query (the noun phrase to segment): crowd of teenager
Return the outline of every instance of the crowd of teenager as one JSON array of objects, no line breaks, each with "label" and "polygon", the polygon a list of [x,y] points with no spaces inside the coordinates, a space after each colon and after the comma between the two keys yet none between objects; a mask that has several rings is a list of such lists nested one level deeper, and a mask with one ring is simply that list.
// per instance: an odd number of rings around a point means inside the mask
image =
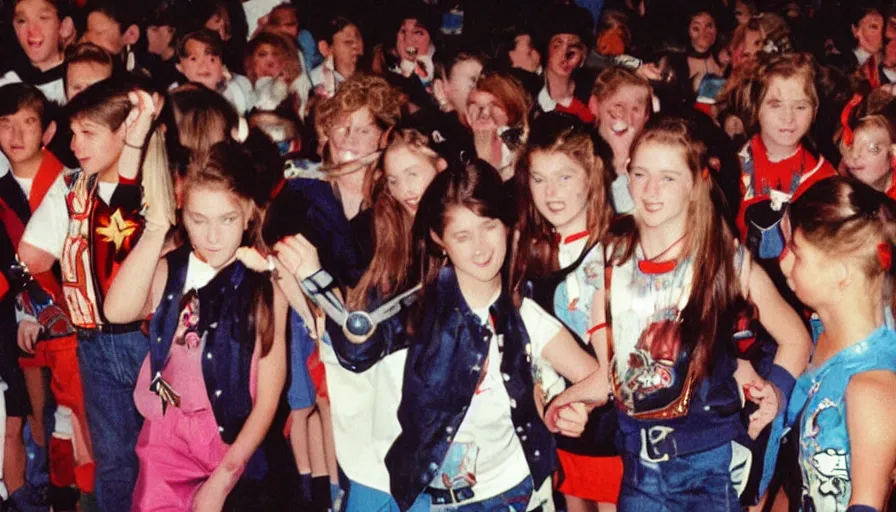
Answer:
[{"label": "crowd of teenager", "polygon": [[607,511],[740,511],[872,512],[888,510],[896,458],[896,6],[867,0],[381,0],[0,0],[0,456],[0,512],[257,511],[364,512]]}]

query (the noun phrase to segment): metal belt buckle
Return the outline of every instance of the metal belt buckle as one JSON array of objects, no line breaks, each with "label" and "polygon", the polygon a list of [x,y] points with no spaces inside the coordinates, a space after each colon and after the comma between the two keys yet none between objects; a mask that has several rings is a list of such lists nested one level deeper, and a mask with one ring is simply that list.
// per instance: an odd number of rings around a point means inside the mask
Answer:
[{"label": "metal belt buckle", "polygon": [[677,456],[677,445],[674,438],[668,436],[674,432],[674,428],[657,425],[647,428],[640,429],[641,439],[641,447],[640,458],[645,461],[657,463],[667,461],[672,457]]}]

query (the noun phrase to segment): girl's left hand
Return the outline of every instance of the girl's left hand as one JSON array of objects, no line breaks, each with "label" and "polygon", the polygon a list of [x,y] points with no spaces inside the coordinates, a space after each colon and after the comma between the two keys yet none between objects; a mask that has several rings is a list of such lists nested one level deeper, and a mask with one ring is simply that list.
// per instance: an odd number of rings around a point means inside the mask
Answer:
[{"label": "girl's left hand", "polygon": [[588,414],[586,406],[580,402],[575,402],[559,405],[551,404],[546,412],[544,417],[546,425],[551,432],[558,433],[568,437],[580,437],[584,431],[588,420]]},{"label": "girl's left hand", "polygon": [[152,95],[143,90],[138,89],[129,93],[128,96],[132,106],[125,121],[126,127],[126,136],[125,141],[127,145],[134,147],[142,147],[151,128],[154,119],[161,107],[161,100],[157,106]]},{"label": "girl's left hand", "polygon": [[758,405],[759,408],[749,417],[748,434],[751,438],[755,440],[764,428],[772,422],[779,412],[779,406],[784,403],[775,386],[762,380],[747,383],[743,386],[746,399]]},{"label": "girl's left hand", "polygon": [[316,247],[312,244],[301,234],[293,235],[283,239],[274,246],[274,250],[277,257],[285,267],[291,271],[297,279],[303,280],[311,276],[321,268],[318,253]]}]

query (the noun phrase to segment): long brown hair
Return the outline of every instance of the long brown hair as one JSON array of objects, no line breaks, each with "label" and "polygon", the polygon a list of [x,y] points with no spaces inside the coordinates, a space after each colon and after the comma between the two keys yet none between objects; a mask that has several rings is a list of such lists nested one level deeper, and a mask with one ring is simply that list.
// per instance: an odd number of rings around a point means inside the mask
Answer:
[{"label": "long brown hair", "polygon": [[[647,127],[633,143],[631,154],[635,155],[642,146],[649,143],[659,144],[680,149],[694,181],[694,199],[688,206],[688,229],[679,261],[691,258],[694,271],[690,295],[682,313],[682,339],[692,350],[692,362],[696,379],[701,379],[708,374],[717,337],[731,334],[722,330],[733,326],[735,316],[744,301],[740,283],[734,264],[736,240],[722,215],[723,194],[713,178],[708,175],[709,157],[706,144],[698,138],[696,126],[690,121],[679,118],[661,118]],[[613,230],[617,235],[612,245],[620,249],[610,256],[608,265],[618,265],[633,258],[639,239],[636,218],[629,217]]]},{"label": "long brown hair", "polygon": [[[208,151],[196,153],[188,166],[183,185],[184,202],[191,191],[200,187],[213,187],[225,190],[234,194],[241,199],[249,201],[251,208],[248,224],[243,236],[242,245],[258,248],[263,255],[269,252],[261,236],[263,209],[271,190],[258,176],[268,171],[261,168],[260,160],[248,146],[229,139],[213,145]],[[273,307],[274,291],[270,279],[262,279],[253,299],[253,314],[248,314],[249,332],[255,332],[257,338],[261,343],[262,355],[267,355],[273,343],[275,328]]]},{"label": "long brown hair", "polygon": [[[443,237],[449,210],[457,206],[468,208],[479,216],[500,220],[508,230],[508,248],[503,271],[508,268],[507,262],[512,260],[512,242],[513,211],[508,204],[506,190],[499,174],[491,165],[480,159],[473,159],[467,163],[458,163],[439,173],[427,189],[421,200],[414,224],[415,256],[419,264],[419,271],[425,290],[430,289],[436,283],[440,270],[450,263],[442,248],[433,238],[431,234]],[[502,279],[502,286],[507,287],[510,279]],[[514,297],[515,302],[520,302],[519,297]]]},{"label": "long brown hair", "polygon": [[557,248],[554,242],[554,227],[537,211],[530,188],[531,168],[531,158],[536,153],[563,153],[585,168],[588,190],[586,227],[589,232],[588,246],[602,239],[610,223],[612,215],[612,209],[607,200],[608,181],[607,166],[598,150],[600,143],[594,134],[574,117],[562,114],[549,113],[541,116],[534,122],[528,143],[517,165],[516,174],[518,214],[519,248],[513,271],[514,286],[518,286],[523,279],[544,277],[558,267]]},{"label": "long brown hair", "polygon": [[[853,178],[836,176],[821,181],[806,190],[789,208],[792,232],[799,230],[808,242],[826,253],[839,258],[849,257],[855,260],[871,282],[882,279],[892,292],[894,272],[892,262],[889,268],[884,268],[879,250],[892,252],[896,242],[896,207],[888,196]],[[896,294],[891,293],[889,307],[896,311]]]},{"label": "long brown hair", "polygon": [[[375,291],[379,297],[387,297],[402,289],[408,282],[413,253],[412,219],[389,191],[385,171],[379,173],[374,185],[373,223],[374,253],[370,264],[356,287],[348,293],[348,303],[353,309],[365,308],[371,291]],[[400,148],[404,148],[431,160],[434,166],[440,157],[428,145],[428,138],[416,130],[405,129],[392,132],[390,142],[381,159],[383,165],[388,154]]]}]

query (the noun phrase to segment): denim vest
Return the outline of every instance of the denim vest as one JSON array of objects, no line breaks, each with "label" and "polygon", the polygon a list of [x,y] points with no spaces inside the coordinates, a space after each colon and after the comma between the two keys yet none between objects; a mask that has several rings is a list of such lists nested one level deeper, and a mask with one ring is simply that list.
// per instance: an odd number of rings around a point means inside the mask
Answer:
[{"label": "denim vest", "polygon": [[[387,454],[386,463],[390,473],[392,495],[402,510],[407,510],[432,481],[444,458],[473,398],[485,362],[493,333],[469,307],[461,294],[454,269],[448,267],[442,270],[433,289],[427,291],[423,305],[423,319],[409,349],[406,365],[402,400],[397,414],[403,430]],[[523,449],[535,488],[539,487],[555,468],[556,458],[553,438],[537,413],[533,393],[533,382],[529,339],[522,320],[508,293],[504,291],[491,309],[497,333],[504,336],[501,370],[512,407],[511,419]]]},{"label": "denim vest", "polygon": [[[256,333],[250,331],[246,313],[251,310],[254,293],[266,277],[250,270],[237,260],[220,271],[209,283],[198,291],[200,308],[198,333],[206,339],[203,351],[203,375],[208,395],[223,441],[232,445],[253,408],[253,401],[250,392],[250,373]],[[187,245],[165,256],[168,263],[168,278],[163,296],[150,322],[150,351],[152,375],[156,375],[165,366],[180,314],[180,303],[182,299],[191,248]]]},{"label": "denim vest", "polygon": [[896,372],[896,333],[884,326],[875,331],[862,341],[840,351],[819,367],[808,369],[797,381],[787,411],[788,422],[799,429],[799,463],[802,475],[802,510],[844,511],[848,508],[852,491],[851,479],[850,440],[847,425],[847,405],[845,401],[845,393],[850,380],[855,374],[875,370],[887,370]]}]

